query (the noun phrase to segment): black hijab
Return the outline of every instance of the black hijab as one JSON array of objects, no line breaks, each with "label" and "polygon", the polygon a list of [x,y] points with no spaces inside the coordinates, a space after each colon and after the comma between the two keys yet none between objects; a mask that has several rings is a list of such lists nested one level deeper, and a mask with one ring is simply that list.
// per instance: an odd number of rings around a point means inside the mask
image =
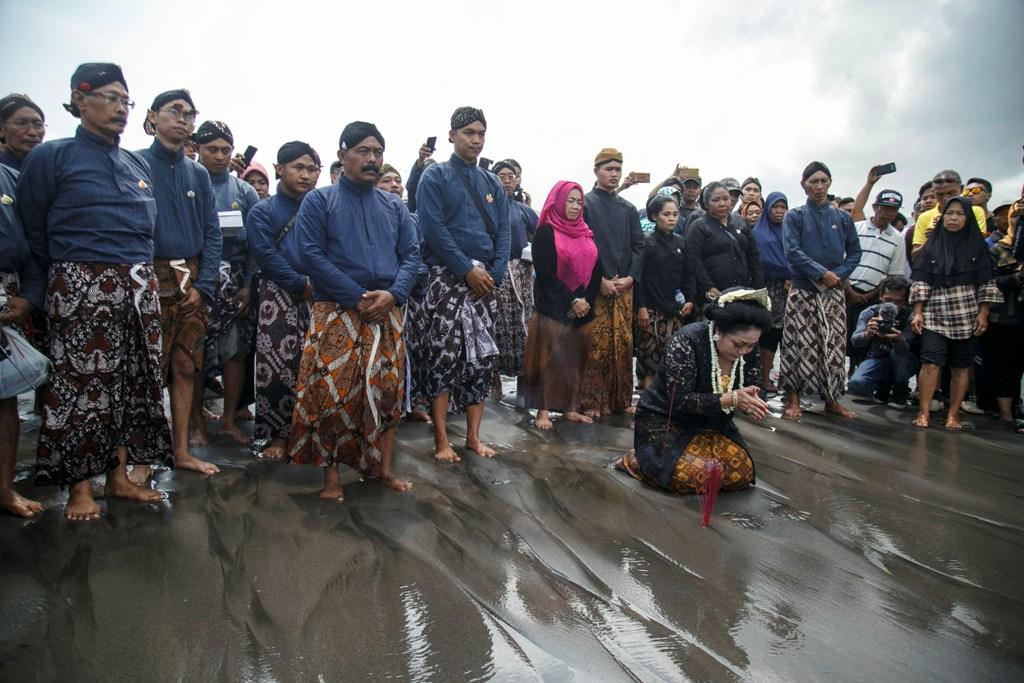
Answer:
[{"label": "black hijab", "polygon": [[[980,286],[991,280],[995,275],[988,247],[980,230],[970,199],[957,195],[946,202],[937,224],[922,249],[914,260],[912,279],[938,287],[950,287],[958,285],[969,285]],[[953,233],[945,228],[945,213],[953,202],[958,203],[965,212],[966,224],[962,230]]]}]

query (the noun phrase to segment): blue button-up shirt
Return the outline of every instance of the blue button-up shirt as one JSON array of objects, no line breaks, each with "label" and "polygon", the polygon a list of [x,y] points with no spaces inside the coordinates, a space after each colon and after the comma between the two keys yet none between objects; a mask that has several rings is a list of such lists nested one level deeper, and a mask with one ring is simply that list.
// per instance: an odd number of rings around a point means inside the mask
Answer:
[{"label": "blue button-up shirt", "polygon": [[213,300],[216,291],[222,246],[221,234],[214,195],[209,175],[205,168],[184,156],[183,149],[171,150],[155,139],[152,146],[138,152],[149,164],[158,211],[154,236],[154,256],[161,259],[187,259],[200,256],[200,264],[195,286],[206,298]]},{"label": "blue button-up shirt", "polygon": [[[210,174],[216,204],[217,212],[240,210],[244,226],[250,209],[260,201],[256,191],[246,182],[226,172],[221,174]],[[234,238],[223,238],[221,259],[236,266],[241,265],[245,270],[247,283],[257,271],[254,261],[248,259],[248,248],[245,227]]]},{"label": "blue button-up shirt", "polygon": [[157,210],[148,163],[140,156],[111,143],[79,126],[75,137],[39,144],[25,159],[17,188],[17,205],[29,245],[39,264],[47,269],[52,261],[118,263],[136,263],[151,262],[153,257],[153,234]]},{"label": "blue button-up shirt", "polygon": [[[458,278],[463,278],[471,269],[473,260],[483,263],[495,282],[500,283],[503,279],[510,255],[511,231],[509,213],[509,201],[503,186],[495,175],[465,161],[453,154],[449,161],[432,165],[424,171],[417,192],[417,213],[425,243],[424,261],[431,265],[441,265]],[[462,182],[456,176],[457,172],[463,174],[477,193],[496,230],[496,240],[490,236],[484,221]]]},{"label": "blue button-up shirt", "polygon": [[246,229],[250,250],[263,278],[268,278],[295,297],[304,294],[308,278],[297,269],[301,261],[298,257],[301,251],[298,244],[297,232],[294,224],[278,244],[277,237],[299,211],[301,201],[286,195],[279,187],[276,195],[258,202],[249,213],[246,223]]},{"label": "blue button-up shirt", "polygon": [[814,283],[826,272],[831,271],[842,280],[848,278],[860,261],[862,251],[854,222],[848,214],[825,203],[819,206],[809,200],[804,206],[787,212],[783,224],[783,245],[791,267],[793,288],[807,290],[816,290]]},{"label": "blue button-up shirt", "polygon": [[45,273],[32,256],[24,232],[16,207],[16,188],[18,173],[13,168],[0,164],[0,222],[0,244],[4,245],[0,252],[0,272],[18,273],[20,282],[20,296],[26,298],[36,307],[42,307],[44,302],[45,282]]},{"label": "blue button-up shirt", "polygon": [[10,149],[5,149],[1,155],[0,153],[0,164],[7,166],[17,171],[21,171],[24,159],[19,160],[12,152]]},{"label": "blue button-up shirt", "polygon": [[309,192],[302,202],[295,229],[300,250],[301,270],[309,276],[314,289],[314,300],[339,303],[347,308],[355,308],[364,293],[371,290],[388,290],[399,304],[404,304],[413,286],[420,263],[416,227],[406,207],[398,197],[370,186],[357,184],[342,176],[336,185]]},{"label": "blue button-up shirt", "polygon": [[526,204],[509,198],[511,235],[510,246],[510,260],[521,259],[522,252],[535,232],[539,218],[536,212]]}]

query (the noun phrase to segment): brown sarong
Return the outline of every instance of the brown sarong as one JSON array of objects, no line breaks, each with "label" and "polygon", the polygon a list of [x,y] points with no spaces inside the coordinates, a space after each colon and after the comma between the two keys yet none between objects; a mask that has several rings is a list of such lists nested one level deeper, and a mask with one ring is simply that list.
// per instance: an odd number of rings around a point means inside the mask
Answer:
[{"label": "brown sarong", "polygon": [[403,309],[394,307],[385,323],[365,323],[355,309],[346,309],[339,304],[315,302],[300,365],[289,445],[289,455],[296,463],[326,466],[343,462],[368,477],[379,477],[381,461],[380,445],[383,434],[397,426],[401,416],[404,372]]},{"label": "brown sarong", "polygon": [[568,325],[535,312],[531,320],[526,345],[524,373],[521,392],[527,408],[565,412],[578,410],[579,394],[590,346],[590,324],[579,327]]},{"label": "brown sarong", "polygon": [[668,342],[676,331],[684,325],[683,320],[675,315],[671,316],[654,309],[649,309],[649,325],[645,331],[634,318],[634,339],[635,353],[637,360],[636,374],[639,381],[656,374],[663,354]]},{"label": "brown sarong", "polygon": [[594,305],[595,316],[591,324],[590,339],[590,355],[586,365],[580,399],[582,412],[598,411],[603,415],[621,413],[632,404],[633,384],[632,380],[633,340],[632,328],[633,312],[633,291],[629,291],[617,298],[598,296]]},{"label": "brown sarong", "polygon": [[206,333],[208,312],[205,304],[201,299],[196,309],[186,315],[181,312],[180,307],[193,287],[198,276],[199,258],[170,260],[156,259],[153,266],[157,278],[162,332],[161,373],[164,385],[168,383],[170,358],[173,350],[178,350],[190,359],[198,368],[202,368],[202,354]]}]

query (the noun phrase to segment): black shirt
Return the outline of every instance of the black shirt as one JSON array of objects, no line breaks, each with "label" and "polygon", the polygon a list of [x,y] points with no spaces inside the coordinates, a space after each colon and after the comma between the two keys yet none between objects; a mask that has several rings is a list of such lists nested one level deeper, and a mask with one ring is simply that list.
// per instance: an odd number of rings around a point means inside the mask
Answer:
[{"label": "black shirt", "polygon": [[695,286],[691,271],[686,268],[685,240],[681,236],[656,229],[647,235],[643,255],[643,268],[640,284],[636,289],[635,306],[656,310],[670,316],[678,314],[681,307],[675,302],[675,291],[679,288],[690,302]]},{"label": "black shirt", "polygon": [[608,278],[632,276],[639,283],[642,264],[644,236],[636,209],[632,204],[617,195],[595,188],[586,194],[584,202],[584,217],[594,236],[604,277]]},{"label": "black shirt", "polygon": [[706,213],[691,223],[686,232],[686,243],[687,263],[696,283],[695,295],[703,299],[706,292],[714,287],[720,291],[736,286],[759,288],[764,286],[759,256],[755,239],[743,218],[730,214],[726,227]]},{"label": "black shirt", "polygon": [[[595,264],[590,282],[574,291],[570,291],[557,276],[557,253],[555,248],[553,227],[545,223],[537,228],[532,244],[532,256],[535,275],[534,286],[534,306],[538,313],[561,323],[578,327],[590,322],[594,316],[593,305],[600,290],[602,272],[599,258]],[[591,310],[582,318],[567,318],[573,300],[582,297],[591,305]]]}]

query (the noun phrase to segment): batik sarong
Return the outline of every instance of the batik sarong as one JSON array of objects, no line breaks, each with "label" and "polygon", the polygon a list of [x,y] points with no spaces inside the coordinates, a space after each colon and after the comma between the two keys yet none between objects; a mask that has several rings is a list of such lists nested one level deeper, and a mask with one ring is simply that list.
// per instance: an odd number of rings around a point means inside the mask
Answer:
[{"label": "batik sarong", "polygon": [[162,332],[161,373],[164,384],[168,383],[171,352],[177,350],[182,353],[194,363],[200,361],[205,342],[208,311],[204,302],[200,300],[195,310],[184,316],[180,310],[180,304],[186,299],[198,276],[199,261],[197,257],[189,260],[154,260],[154,270],[157,278]]},{"label": "batik sarong", "polygon": [[127,447],[127,464],[171,465],[170,433],[164,410],[160,360],[162,341],[157,279],[151,265],[58,262],[51,265],[46,303],[49,320],[48,354],[52,362],[49,382],[43,390],[43,416],[38,445],[37,484],[70,485],[110,471],[118,465],[118,447]]},{"label": "batik sarong", "polygon": [[210,380],[221,375],[224,362],[234,357],[240,352],[247,352],[254,336],[256,325],[257,292],[251,292],[251,306],[246,315],[240,316],[236,315],[238,308],[234,300],[239,291],[250,285],[245,281],[244,263],[230,264],[223,260],[220,265],[217,294],[209,314],[205,346],[204,367],[206,378]]},{"label": "batik sarong", "polygon": [[684,325],[682,319],[675,315],[670,316],[654,309],[648,309],[649,315],[649,325],[645,331],[634,318],[634,348],[637,361],[636,374],[638,380],[643,381],[646,377],[654,375],[657,371],[667,343],[674,333]]},{"label": "batik sarong", "polygon": [[517,259],[510,262],[503,280],[496,293],[497,303],[497,314],[495,320],[495,339],[499,352],[496,362],[496,372],[511,377],[519,377],[523,371],[523,360],[529,323],[533,312],[533,274],[532,263]]},{"label": "batik sarong", "polygon": [[593,308],[595,313],[590,335],[591,341],[590,356],[587,362],[581,394],[581,410],[585,412],[597,411],[604,415],[622,412],[631,405],[633,387],[632,376],[633,345],[632,324],[633,316],[632,289],[617,298],[598,296]]},{"label": "batik sarong", "polygon": [[783,331],[779,385],[781,390],[820,395],[826,401],[836,400],[843,395],[846,376],[845,368],[846,322],[845,294],[841,288],[831,288],[821,292],[792,288],[789,293]]},{"label": "batik sarong", "polygon": [[311,302],[298,300],[271,280],[265,278],[260,285],[258,324],[256,337],[255,382],[256,393],[255,436],[258,441],[266,442],[275,439],[288,439],[295,402],[295,391],[304,342],[311,314]]},{"label": "batik sarong", "polygon": [[482,403],[490,391],[493,378],[495,356],[499,353],[494,340],[494,322],[497,306],[494,292],[480,299],[473,299],[465,282],[454,277],[441,266],[433,266],[430,270],[428,286],[423,298],[412,303],[416,307],[409,318],[418,327],[413,333],[416,343],[413,365],[418,376],[417,385],[428,403],[443,393],[449,394],[449,412],[461,412],[468,406]]},{"label": "batik sarong", "polygon": [[[734,491],[746,488],[754,481],[754,464],[745,448],[720,432],[704,431],[696,434],[686,446],[675,464],[671,482],[671,490],[682,495],[702,493],[706,475],[705,466],[708,461],[717,461],[722,467],[721,491]],[[660,486],[655,479],[644,475],[635,451],[630,451],[623,459],[623,466],[630,475],[653,486]],[[650,447],[659,447],[658,442],[665,443],[666,439],[656,438]]]},{"label": "batik sarong", "polygon": [[578,411],[579,394],[590,347],[590,324],[578,327],[562,323],[535,312],[530,324],[525,356],[524,371],[521,393],[524,399],[525,407],[563,412]]},{"label": "batik sarong", "polygon": [[381,454],[380,445],[383,434],[398,425],[402,412],[404,360],[404,344],[402,340],[403,310],[396,306],[382,323],[365,323],[355,309],[346,309],[339,304],[317,301],[313,306],[311,322],[303,350],[296,389],[296,401],[292,419],[289,452],[291,459],[297,463],[329,466],[343,462],[371,479],[380,476]]}]

